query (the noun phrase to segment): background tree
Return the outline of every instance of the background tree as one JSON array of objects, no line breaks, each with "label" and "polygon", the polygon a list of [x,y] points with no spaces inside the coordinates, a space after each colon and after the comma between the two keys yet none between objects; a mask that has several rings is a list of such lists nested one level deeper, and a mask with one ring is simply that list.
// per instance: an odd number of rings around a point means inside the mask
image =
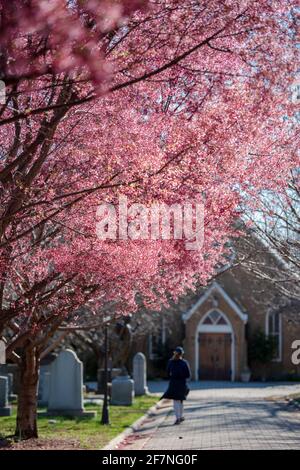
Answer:
[{"label": "background tree", "polygon": [[[246,268],[254,273],[257,277],[266,281],[271,285],[276,286],[276,289],[288,303],[299,307],[300,297],[300,211],[299,172],[295,170],[286,184],[286,187],[278,191],[263,192],[261,196],[260,203],[256,205],[255,210],[249,209],[245,211],[245,218],[250,226],[250,236],[245,237],[245,250],[248,251],[248,255],[243,256],[243,263]],[[255,237],[261,241],[260,246],[260,250],[269,251],[276,260],[274,264],[266,264],[265,258],[258,256],[252,256],[257,249],[255,245]]]}]

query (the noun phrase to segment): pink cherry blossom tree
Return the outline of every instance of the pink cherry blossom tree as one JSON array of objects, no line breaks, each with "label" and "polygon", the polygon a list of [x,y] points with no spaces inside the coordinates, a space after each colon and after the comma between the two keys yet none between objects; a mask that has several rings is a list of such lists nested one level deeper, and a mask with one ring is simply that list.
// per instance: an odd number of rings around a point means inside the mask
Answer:
[{"label": "pink cherry blossom tree", "polygon": [[[0,108],[1,158],[0,174],[2,210],[0,216],[1,282],[1,306],[0,329],[6,335],[8,355],[20,364],[21,380],[16,433],[25,437],[36,437],[36,393],[39,361],[59,327],[76,326],[76,310],[87,303],[98,315],[104,305],[112,301],[115,314],[135,312],[137,292],[148,307],[157,308],[168,301],[168,292],[175,298],[197,282],[204,284],[211,278],[224,253],[224,244],[234,232],[233,222],[240,214],[242,197],[246,195],[255,203],[260,190],[283,187],[290,170],[297,164],[297,142],[294,119],[295,107],[290,98],[290,88],[296,69],[296,2],[262,1],[245,2],[225,1],[163,0],[146,2],[108,1],[65,2],[54,1],[23,1],[20,10],[1,1],[1,77],[6,84],[6,100]],[[204,243],[200,250],[186,250],[184,240],[99,240],[96,233],[96,215],[99,202],[117,203],[119,195],[148,206],[157,201],[170,205],[193,201],[204,202]]]}]

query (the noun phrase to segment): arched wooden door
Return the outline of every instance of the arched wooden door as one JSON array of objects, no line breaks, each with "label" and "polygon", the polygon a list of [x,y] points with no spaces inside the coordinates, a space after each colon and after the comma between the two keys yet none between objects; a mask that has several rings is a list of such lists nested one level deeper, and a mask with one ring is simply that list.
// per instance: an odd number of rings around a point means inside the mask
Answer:
[{"label": "arched wooden door", "polygon": [[199,380],[231,380],[231,333],[223,333],[199,333]]}]

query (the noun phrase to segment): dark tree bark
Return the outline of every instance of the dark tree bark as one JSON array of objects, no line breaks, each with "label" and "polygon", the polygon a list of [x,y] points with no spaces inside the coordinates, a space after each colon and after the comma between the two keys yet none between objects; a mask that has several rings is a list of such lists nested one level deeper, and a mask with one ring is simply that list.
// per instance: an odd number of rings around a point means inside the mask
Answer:
[{"label": "dark tree bark", "polygon": [[25,439],[34,438],[38,438],[37,423],[37,397],[39,373],[39,365],[40,359],[36,348],[24,348],[21,355],[20,372],[20,386],[18,400],[17,417],[15,435],[20,438]]}]

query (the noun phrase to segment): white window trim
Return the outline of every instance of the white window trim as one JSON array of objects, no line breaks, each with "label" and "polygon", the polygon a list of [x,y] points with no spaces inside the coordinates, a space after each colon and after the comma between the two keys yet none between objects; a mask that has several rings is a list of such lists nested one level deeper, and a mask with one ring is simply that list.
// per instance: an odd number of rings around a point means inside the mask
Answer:
[{"label": "white window trim", "polygon": [[[272,362],[282,362],[282,315],[279,313],[278,312],[279,318],[279,356],[273,359],[272,358]],[[265,332],[268,337],[269,335],[269,317],[277,313],[275,312],[269,312],[266,314],[265,321]]]},{"label": "white window trim", "polygon": [[186,312],[181,316],[185,324],[190,318],[205,301],[215,292],[220,294],[226,302],[235,312],[243,322],[245,325],[248,320],[248,315],[244,313],[241,309],[230,297],[226,292],[221,285],[214,281],[211,285],[192,307]]}]

